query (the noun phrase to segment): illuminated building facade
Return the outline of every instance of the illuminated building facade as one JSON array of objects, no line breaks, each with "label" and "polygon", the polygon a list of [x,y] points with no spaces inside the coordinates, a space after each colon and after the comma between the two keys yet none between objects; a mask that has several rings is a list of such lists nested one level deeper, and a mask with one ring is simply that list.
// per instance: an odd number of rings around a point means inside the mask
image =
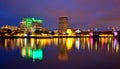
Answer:
[{"label": "illuminated building facade", "polygon": [[18,29],[16,26],[4,25],[6,26],[2,26],[1,29],[11,29],[9,30],[14,31]]},{"label": "illuminated building facade", "polygon": [[68,27],[68,17],[59,17],[59,31],[60,33],[65,34]]},{"label": "illuminated building facade", "polygon": [[34,29],[34,30],[39,29],[43,28],[42,27],[42,20],[37,18],[36,19],[34,18],[23,18],[21,22],[20,23],[20,29],[26,32],[26,31],[30,31]]}]

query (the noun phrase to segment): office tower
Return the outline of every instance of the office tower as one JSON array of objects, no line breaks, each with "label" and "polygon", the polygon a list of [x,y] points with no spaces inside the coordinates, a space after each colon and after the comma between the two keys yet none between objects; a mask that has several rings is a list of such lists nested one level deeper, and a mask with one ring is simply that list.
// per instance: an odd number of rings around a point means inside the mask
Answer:
[{"label": "office tower", "polygon": [[39,29],[43,28],[42,27],[42,20],[38,18],[23,18],[21,22],[20,23],[20,29],[24,31],[24,32],[29,31],[29,32],[33,30],[34,28],[34,30]]},{"label": "office tower", "polygon": [[59,17],[59,32],[63,34],[65,34],[67,29],[68,29],[68,17]]}]

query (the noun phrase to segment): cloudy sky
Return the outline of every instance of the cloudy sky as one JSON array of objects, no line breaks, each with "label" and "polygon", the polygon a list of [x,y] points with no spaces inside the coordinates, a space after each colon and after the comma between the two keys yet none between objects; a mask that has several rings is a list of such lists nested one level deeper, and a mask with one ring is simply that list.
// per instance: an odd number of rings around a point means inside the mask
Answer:
[{"label": "cloudy sky", "polygon": [[43,19],[43,27],[46,27],[50,29],[50,30],[57,29],[58,27],[58,17],[61,16],[68,16],[69,18],[69,27],[74,28],[79,28],[81,29],[86,28],[84,29],[93,28],[97,28],[104,29],[108,27],[116,26],[120,26],[120,0],[0,0],[0,26],[7,25],[5,24],[19,26],[19,22],[21,21],[23,17],[41,17],[39,18]]}]

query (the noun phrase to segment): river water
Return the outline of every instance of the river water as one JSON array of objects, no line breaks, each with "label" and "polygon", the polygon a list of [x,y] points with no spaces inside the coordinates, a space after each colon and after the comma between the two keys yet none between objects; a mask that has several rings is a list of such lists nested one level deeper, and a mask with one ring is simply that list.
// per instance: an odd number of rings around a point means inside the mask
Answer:
[{"label": "river water", "polygon": [[39,69],[120,69],[120,43],[119,39],[110,37],[108,38],[102,37],[100,38],[56,38],[44,39],[28,38],[30,39],[24,38],[5,39],[0,39],[0,69]]}]

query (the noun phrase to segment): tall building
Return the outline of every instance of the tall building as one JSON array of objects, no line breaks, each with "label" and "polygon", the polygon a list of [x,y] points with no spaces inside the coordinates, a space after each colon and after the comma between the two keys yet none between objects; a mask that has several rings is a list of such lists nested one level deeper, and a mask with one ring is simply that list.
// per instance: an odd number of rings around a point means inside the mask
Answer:
[{"label": "tall building", "polygon": [[42,27],[42,20],[38,18],[23,18],[21,22],[20,23],[20,29],[24,31],[24,32],[28,31],[32,31],[37,29],[41,29]]},{"label": "tall building", "polygon": [[68,29],[68,17],[59,17],[59,32],[63,34],[65,34],[67,29]]}]

